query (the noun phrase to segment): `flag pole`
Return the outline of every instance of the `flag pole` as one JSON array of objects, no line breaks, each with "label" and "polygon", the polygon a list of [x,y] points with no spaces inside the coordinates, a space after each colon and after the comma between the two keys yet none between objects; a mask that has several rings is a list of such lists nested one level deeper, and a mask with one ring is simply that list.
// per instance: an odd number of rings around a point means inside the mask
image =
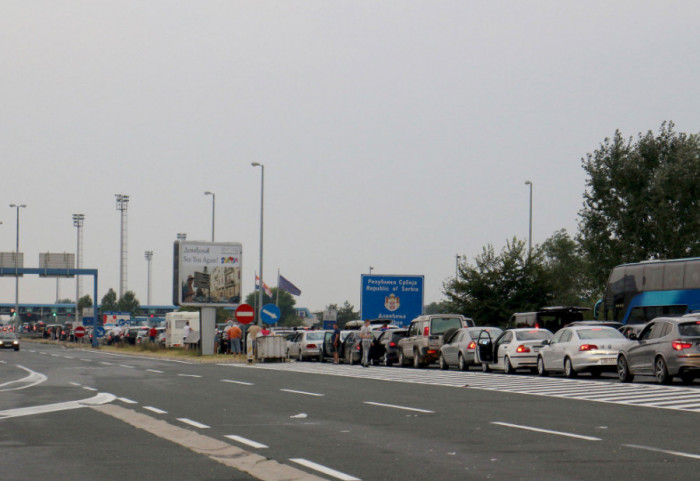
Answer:
[{"label": "flag pole", "polygon": [[[254,286],[256,286],[256,288],[262,288],[262,286],[258,286],[258,278],[256,270],[254,273]],[[258,296],[254,296],[254,311],[257,315],[258,313],[257,307],[258,301]]]},{"label": "flag pole", "polygon": [[279,293],[280,289],[279,285],[280,275],[280,270],[278,267],[278,271],[277,288],[276,299],[276,303],[275,305],[279,307]]}]

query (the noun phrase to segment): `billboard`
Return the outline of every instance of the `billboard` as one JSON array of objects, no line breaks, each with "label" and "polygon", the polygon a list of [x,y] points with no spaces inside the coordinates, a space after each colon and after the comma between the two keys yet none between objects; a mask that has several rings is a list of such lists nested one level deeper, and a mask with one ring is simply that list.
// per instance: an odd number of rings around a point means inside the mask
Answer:
[{"label": "billboard", "polygon": [[423,292],[424,276],[380,275],[362,275],[361,288],[361,319],[373,319],[380,318],[389,319],[395,324],[401,326],[407,326],[412,319],[421,315],[423,311],[424,292]]},{"label": "billboard", "polygon": [[174,243],[174,281],[173,300],[174,304],[184,306],[217,307],[235,307],[241,303],[241,267],[242,247],[240,243],[229,243],[194,241],[179,241]]}]

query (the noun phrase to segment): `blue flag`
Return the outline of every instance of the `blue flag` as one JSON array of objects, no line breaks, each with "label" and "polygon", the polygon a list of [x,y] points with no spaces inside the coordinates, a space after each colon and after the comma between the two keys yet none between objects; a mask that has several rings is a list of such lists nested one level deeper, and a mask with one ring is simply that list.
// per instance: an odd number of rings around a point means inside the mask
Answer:
[{"label": "blue flag", "polygon": [[295,296],[299,296],[301,294],[301,290],[294,286],[290,281],[283,277],[284,276],[279,275],[278,280],[278,288]]}]

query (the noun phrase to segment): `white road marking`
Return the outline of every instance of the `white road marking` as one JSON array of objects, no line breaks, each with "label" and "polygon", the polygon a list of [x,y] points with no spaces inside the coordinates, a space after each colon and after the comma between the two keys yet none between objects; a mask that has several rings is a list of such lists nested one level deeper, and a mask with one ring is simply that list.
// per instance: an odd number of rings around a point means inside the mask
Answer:
[{"label": "white road marking", "polygon": [[92,362],[92,360],[90,359],[80,359],[81,361],[86,362]]},{"label": "white road marking", "polygon": [[417,408],[388,404],[368,401],[367,401],[363,403],[365,404],[377,406],[397,409],[430,414],[434,414],[434,411]]},{"label": "white road marking", "polygon": [[158,373],[163,373],[163,371],[152,369],[146,369],[147,372]]},{"label": "white road marking", "polygon": [[134,369],[134,366],[122,364],[118,365],[123,368]]},{"label": "white road marking", "polygon": [[224,379],[220,380],[223,382],[237,384],[251,386],[255,384],[248,382],[247,382]]},{"label": "white road marking", "polygon": [[[5,388],[0,390],[1,392],[25,389],[37,385],[46,381],[47,377],[43,374],[39,373],[20,365],[16,366],[26,371],[30,374],[25,377],[17,380],[10,381],[0,384],[0,388]],[[14,384],[19,384],[18,387],[4,387],[13,385]]]},{"label": "white road marking", "polygon": [[669,450],[665,450],[641,445],[623,444],[622,446],[631,448],[644,450],[677,456],[685,457],[693,459],[700,459],[700,455]]},{"label": "white road marking", "polygon": [[183,423],[202,429],[207,429],[211,427],[209,426],[187,418],[177,418],[177,420]]},{"label": "white road marking", "polygon": [[67,359],[74,359],[74,357],[72,356],[63,356]]},{"label": "white road marking", "polygon": [[291,393],[306,395],[310,396],[321,397],[325,396],[324,394],[307,392],[288,389],[280,389],[280,391]]},{"label": "white road marking", "polygon": [[268,448],[268,446],[264,444],[236,435],[225,435],[224,437],[229,439],[252,447],[261,449]]},{"label": "white road marking", "polygon": [[69,384],[75,386],[80,387],[81,385],[81,384],[74,382],[69,382]]},{"label": "white road marking", "polygon": [[562,436],[585,440],[592,441],[601,441],[601,438],[557,431],[550,430],[527,426],[513,424],[501,422],[490,422],[493,424],[518,429],[525,430],[542,433]]},{"label": "white road marking", "polygon": [[334,477],[343,481],[361,481],[360,478],[344,473],[305,459],[301,458],[290,458],[290,461],[294,462],[306,467],[320,472],[327,475]]},{"label": "white road marking", "polygon": [[127,404],[136,404],[139,402],[123,397],[119,397],[118,400]]},{"label": "white road marking", "polygon": [[199,378],[203,377],[201,375],[187,374],[178,374],[178,376],[183,377],[188,377]]},{"label": "white road marking", "polygon": [[167,414],[167,411],[155,407],[149,406],[144,406],[144,409],[151,411],[158,414]]},{"label": "white road marking", "polygon": [[90,391],[98,391],[98,389],[93,387],[83,386],[82,385],[82,389]]},{"label": "white road marking", "polygon": [[0,419],[4,419],[60,411],[94,406],[112,402],[117,397],[108,393],[100,393],[93,397],[81,400],[52,404],[29,407],[0,411]]},{"label": "white road marking", "polygon": [[105,361],[99,361],[99,363],[103,365],[107,365],[111,366],[115,364],[114,363]]}]

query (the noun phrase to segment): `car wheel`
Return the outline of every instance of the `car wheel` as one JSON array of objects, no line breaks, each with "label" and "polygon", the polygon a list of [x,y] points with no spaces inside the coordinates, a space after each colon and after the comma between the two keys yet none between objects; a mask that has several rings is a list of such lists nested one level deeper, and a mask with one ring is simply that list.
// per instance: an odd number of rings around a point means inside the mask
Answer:
[{"label": "car wheel", "polygon": [[20,349],[21,348],[17,347],[13,349],[16,351],[19,351]]},{"label": "car wheel", "polygon": [[349,356],[349,363],[350,365],[354,365],[354,357],[352,351]]},{"label": "car wheel", "polygon": [[488,373],[492,371],[491,370],[488,364],[484,363],[482,363],[482,370],[484,373]]},{"label": "car wheel", "polygon": [[439,366],[441,370],[445,370],[449,369],[449,366],[445,360],[443,354],[441,354],[439,360]]},{"label": "car wheel", "polygon": [[304,361],[304,359],[301,351],[300,349],[298,356],[298,361],[300,362]]},{"label": "car wheel", "polygon": [[565,376],[569,378],[573,378],[577,376],[577,372],[574,369],[571,362],[570,358],[566,357],[564,361],[564,372]]},{"label": "car wheel", "polygon": [[634,377],[629,370],[628,364],[625,357],[621,355],[618,358],[617,365],[618,377],[620,381],[624,383],[628,383],[633,381]]},{"label": "car wheel", "polygon": [[458,364],[459,370],[463,371],[467,371],[469,368],[469,367],[461,353],[460,353],[458,357]]},{"label": "car wheel", "polygon": [[655,362],[655,368],[654,370],[657,381],[661,384],[670,384],[672,379],[668,372],[667,366],[665,361],[663,357],[659,356]]},{"label": "car wheel", "polygon": [[422,367],[422,363],[420,357],[420,356],[417,350],[414,350],[413,365],[414,368],[420,368]]},{"label": "car wheel", "polygon": [[540,355],[537,360],[537,374],[540,376],[544,377],[548,375],[548,371],[546,370],[544,362],[542,357]]},{"label": "car wheel", "polygon": [[405,356],[402,348],[399,352],[399,365],[403,367],[407,366],[408,364],[405,358]]},{"label": "car wheel", "polygon": [[392,363],[389,359],[388,353],[385,352],[382,358],[382,365],[384,366],[389,367],[393,364]]},{"label": "car wheel", "polygon": [[686,371],[687,372],[684,372],[680,373],[680,377],[683,384],[692,384],[695,378],[695,375]]},{"label": "car wheel", "polygon": [[504,373],[507,374],[513,374],[514,372],[514,370],[508,357],[507,355],[504,359]]}]

